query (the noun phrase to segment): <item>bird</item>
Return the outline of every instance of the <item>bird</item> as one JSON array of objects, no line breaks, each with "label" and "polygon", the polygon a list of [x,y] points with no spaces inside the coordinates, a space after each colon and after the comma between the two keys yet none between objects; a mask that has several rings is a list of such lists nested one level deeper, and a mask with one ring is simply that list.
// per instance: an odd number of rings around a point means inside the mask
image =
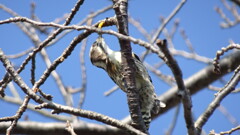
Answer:
[{"label": "bird", "polygon": [[[96,40],[92,45],[90,49],[89,55],[91,62],[93,65],[106,71],[108,75],[120,88],[122,90],[126,93],[127,91],[124,82],[123,70],[122,61],[122,55],[120,51],[114,51],[111,49],[109,47],[106,43],[102,35],[100,33],[98,37]],[[151,120],[151,112],[155,114],[157,114],[160,110],[160,109],[165,107],[167,105],[158,99],[154,90],[154,87],[152,83],[151,77],[150,77],[146,68],[140,60],[138,56],[136,54],[132,53],[132,57],[136,66],[136,75],[135,73],[136,88],[139,92],[139,101],[142,118],[147,129],[149,129],[149,127]]]}]

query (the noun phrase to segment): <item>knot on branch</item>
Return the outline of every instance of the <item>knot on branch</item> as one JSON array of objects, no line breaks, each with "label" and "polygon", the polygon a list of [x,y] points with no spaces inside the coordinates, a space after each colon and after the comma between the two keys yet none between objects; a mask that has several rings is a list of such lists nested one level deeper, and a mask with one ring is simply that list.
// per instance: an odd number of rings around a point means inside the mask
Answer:
[{"label": "knot on branch", "polygon": [[34,107],[36,108],[34,109],[39,109],[39,110],[43,108],[46,108],[48,105],[48,103],[43,103]]}]

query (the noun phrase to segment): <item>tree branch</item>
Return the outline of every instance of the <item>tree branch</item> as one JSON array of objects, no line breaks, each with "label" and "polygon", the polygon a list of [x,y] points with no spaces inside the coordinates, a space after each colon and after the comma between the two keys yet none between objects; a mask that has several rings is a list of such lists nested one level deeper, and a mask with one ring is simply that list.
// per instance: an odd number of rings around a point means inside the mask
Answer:
[{"label": "tree branch", "polygon": [[[62,32],[62,29],[59,28],[55,31],[46,39],[40,44],[39,45],[36,49],[32,50],[34,51],[28,55],[28,56],[21,65],[19,69],[18,68],[17,73],[20,73],[25,67],[34,55],[40,51],[49,43],[60,33]],[[64,24],[62,25],[66,25],[65,26],[69,24],[70,24],[71,21],[78,10],[79,10],[80,6],[81,5],[82,5],[84,0],[78,0],[74,7],[71,11],[71,12],[67,18]],[[4,90],[9,82],[11,81],[11,79],[7,73],[4,77],[4,79],[0,81],[0,93],[3,98],[4,96]],[[1,8],[3,6],[1,5],[0,5]]]},{"label": "tree branch", "polygon": [[[217,93],[215,98],[214,99],[209,105],[203,114],[199,117],[195,123],[195,127],[197,128],[198,134],[200,134],[202,130],[202,128],[213,113],[219,105],[224,98],[233,91],[234,91],[237,84],[239,83],[240,79],[240,68],[238,67],[235,71],[234,75],[232,77],[228,83]],[[219,56],[219,53],[218,54]]]},{"label": "tree branch", "polygon": [[[171,13],[164,21],[157,30],[155,34],[153,36],[150,42],[152,44],[156,41],[163,30],[170,21],[179,11],[183,6],[185,4],[186,0],[182,0]],[[150,51],[151,50],[147,50],[146,53],[145,51],[141,58],[141,60],[144,60],[147,55]]]},{"label": "tree branch", "polygon": [[141,135],[145,135],[145,134],[136,129],[131,126],[127,124],[123,124],[123,123],[117,120],[107,116],[103,115],[99,113],[94,112],[80,109],[77,109],[67,106],[60,105],[45,99],[35,94],[33,90],[38,87],[35,86],[35,84],[31,90],[28,86],[22,79],[14,69],[10,62],[6,57],[0,48],[0,62],[1,60],[4,66],[15,82],[22,90],[36,102],[40,104],[41,105],[36,106],[35,109],[40,109],[44,108],[53,109],[52,113],[58,113],[63,112],[77,116],[85,117],[91,119],[103,122],[104,123],[123,129],[132,133],[138,134]]},{"label": "tree branch", "polygon": [[[195,94],[200,91],[207,86],[220,78],[225,75],[233,71],[239,66],[240,62],[240,51],[236,51],[225,57],[219,61],[221,70],[221,74],[217,74],[213,71],[214,67],[213,65],[210,65],[191,76],[184,81],[184,82],[186,89],[188,89],[191,95]],[[166,92],[159,96],[158,99],[162,101],[168,105],[166,107],[161,109],[160,111],[157,115],[153,115],[153,118],[155,118],[163,114],[168,111],[172,108],[179,104],[181,100],[178,94],[178,87],[176,86],[168,90],[166,90]],[[129,116],[126,117],[126,118],[122,120],[125,123],[130,123],[130,121],[131,121]]]},{"label": "tree branch", "polygon": [[165,55],[167,61],[165,61],[166,63],[170,68],[173,74],[177,84],[178,88],[178,95],[181,96],[181,100],[183,104],[184,111],[184,115],[187,129],[188,129],[188,134],[191,135],[195,135],[196,133],[196,131],[194,125],[192,111],[192,104],[191,97],[189,92],[186,88],[184,84],[182,76],[182,72],[177,62],[170,53],[167,47],[167,41],[165,40],[157,40],[156,44],[160,47],[161,50]]},{"label": "tree branch", "polygon": [[[132,57],[132,50],[131,45],[129,40],[119,39],[120,46],[121,48],[122,64],[123,68],[122,70],[124,78],[124,81],[127,93],[128,104],[131,117],[133,121],[133,124],[137,126],[135,127],[146,133],[148,133],[148,132],[142,118],[142,115],[140,110],[139,93],[136,88],[135,76],[136,66]],[[118,29],[119,33],[123,34],[128,36],[128,1],[126,0],[113,0],[114,5],[113,8],[115,11],[116,16],[118,23]]]},{"label": "tree branch", "polygon": [[[18,125],[12,133],[15,134],[22,134],[41,135],[65,135],[68,133],[65,129],[66,127],[66,123],[64,122],[47,123],[37,122],[28,121],[24,122],[20,121],[19,123],[18,121]],[[80,122],[78,123],[72,123],[72,127],[73,127],[76,134],[93,135],[117,135],[122,135],[127,133],[122,130],[120,131],[115,130],[116,128],[109,126],[91,123]],[[0,125],[0,134],[4,134],[6,129],[9,127],[10,123],[11,122],[2,122]]]}]

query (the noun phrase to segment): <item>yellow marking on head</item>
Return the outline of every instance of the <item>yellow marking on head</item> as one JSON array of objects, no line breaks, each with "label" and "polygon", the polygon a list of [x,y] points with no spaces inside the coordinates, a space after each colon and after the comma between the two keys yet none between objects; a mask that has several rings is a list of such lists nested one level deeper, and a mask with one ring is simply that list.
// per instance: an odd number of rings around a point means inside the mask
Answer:
[{"label": "yellow marking on head", "polygon": [[100,28],[100,30],[105,22],[103,21],[99,23],[98,28]]}]

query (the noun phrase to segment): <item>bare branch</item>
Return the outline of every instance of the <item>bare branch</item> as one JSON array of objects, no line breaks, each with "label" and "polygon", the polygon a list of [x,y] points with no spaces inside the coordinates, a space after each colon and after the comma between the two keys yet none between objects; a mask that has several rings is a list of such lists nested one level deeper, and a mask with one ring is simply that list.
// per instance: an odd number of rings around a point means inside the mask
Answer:
[{"label": "bare branch", "polygon": [[[85,99],[85,94],[87,82],[86,67],[84,58],[87,44],[87,37],[83,42],[81,47],[79,57],[80,57],[81,69],[81,74],[82,80],[81,87],[79,91],[80,91],[80,98],[78,108],[81,108]],[[89,25],[89,27],[92,23],[92,19],[90,19],[89,21],[88,19],[87,25]]]},{"label": "bare branch", "polygon": [[169,48],[170,52],[174,55],[176,55],[184,57],[188,59],[192,59],[200,62],[207,63],[208,64],[212,62],[213,61],[209,58],[202,56],[199,55],[195,53],[189,53],[185,51],[179,50],[177,50],[173,48]]},{"label": "bare branch", "polygon": [[187,36],[185,30],[181,29],[183,30],[180,31],[181,35],[185,41],[187,46],[191,53],[196,54],[196,53],[190,40]]},{"label": "bare branch", "polygon": [[[41,44],[39,44],[38,48],[34,49],[33,52],[28,55],[28,56],[21,65],[19,69],[18,68],[17,73],[20,73],[25,67],[34,55],[40,51],[60,33],[62,32],[62,29],[58,28],[60,29],[58,29],[49,36],[48,37],[48,38],[44,40]],[[78,0],[78,1],[75,5],[73,9],[71,11],[73,12],[71,12],[66,20],[66,22],[62,25],[66,25],[70,24],[71,21],[83,2],[83,0]],[[7,84],[11,81],[11,79],[7,73],[4,77],[4,79],[0,81],[0,87],[1,85],[0,92],[1,96],[4,96],[4,91],[2,91],[6,88]],[[1,8],[3,6],[1,5],[0,5]]]},{"label": "bare branch", "polygon": [[[106,135],[109,134],[143,134],[149,132],[141,125],[142,121],[137,107],[138,93],[135,89],[134,78],[134,64],[132,64],[131,46],[130,41],[147,49],[146,56],[150,51],[156,54],[163,60],[153,64],[154,66],[145,64],[147,68],[161,79],[173,87],[158,98],[167,104],[167,107],[160,110],[159,114],[152,114],[152,120],[170,109],[183,102],[185,119],[188,130],[188,134],[198,134],[203,133],[202,128],[220,103],[229,93],[238,92],[240,89],[235,88],[240,79],[240,51],[235,51],[224,59],[220,60],[221,55],[231,49],[235,48],[240,49],[239,44],[232,43],[227,47],[218,52],[213,65],[209,65],[205,68],[183,82],[181,71],[173,57],[177,55],[207,64],[211,63],[211,59],[201,56],[195,52],[190,41],[184,31],[180,31],[183,38],[190,51],[190,52],[175,49],[173,42],[173,38],[179,25],[179,19],[176,20],[170,32],[165,28],[172,19],[182,8],[186,0],[182,0],[169,15],[167,19],[160,18],[162,22],[155,34],[151,37],[139,22],[132,18],[128,18],[128,0],[113,0],[116,14],[115,16],[104,20],[105,22],[103,27],[107,26],[116,25],[119,32],[111,30],[101,30],[96,27],[102,19],[95,24],[90,26],[86,24],[100,14],[113,8],[111,5],[92,13],[90,13],[79,23],[75,25],[70,23],[73,18],[85,0],[78,0],[70,12],[65,14],[60,18],[53,20],[56,22],[42,22],[35,14],[36,5],[33,3],[30,10],[31,19],[19,15],[12,10],[0,4],[0,8],[14,17],[4,20],[0,20],[0,24],[14,23],[31,39],[36,48],[31,48],[17,54],[6,56],[0,48],[0,58],[6,70],[5,76],[0,81],[0,100],[15,104],[19,106],[18,112],[12,116],[0,118],[0,134],[4,134],[8,127],[7,134],[43,134],[47,135],[62,134],[66,134],[65,123],[40,123],[24,122],[18,121],[27,108],[53,119],[66,122],[68,120],[67,130],[72,134],[91,134],[95,135],[97,133]],[[125,80],[123,80],[128,88],[128,97],[130,112],[136,128],[131,126],[132,122],[130,116],[124,121],[119,121],[113,118],[91,111],[81,109],[73,108],[72,96],[77,92],[80,94],[79,106],[81,107],[84,102],[87,83],[86,67],[84,58],[86,46],[86,39],[93,33],[113,35],[118,38],[121,46],[122,57],[127,72],[122,72],[125,76]],[[82,72],[82,84],[75,89],[66,86],[55,69],[68,58],[80,42],[82,42],[80,54],[80,61]],[[218,91],[213,102],[202,116],[194,123],[191,112],[191,95],[206,87],[212,88]],[[58,58],[53,61],[49,59],[46,47],[57,42],[71,31],[81,33],[73,39]],[[223,5],[232,16],[228,17],[220,8],[216,9],[224,21],[221,26],[225,28],[231,27],[240,23],[240,16],[238,12],[239,7],[225,0],[221,0]],[[52,96],[44,93],[41,89],[51,74],[62,93],[65,101],[64,105],[57,104],[51,100]],[[41,75],[39,80],[35,80],[35,58],[39,52],[47,66],[45,70]],[[150,42],[146,42],[128,35],[128,21],[132,23],[146,38]],[[165,61],[172,70],[176,80],[175,82],[172,77],[161,73],[157,66],[161,66]],[[22,76],[18,75],[25,69],[31,67],[31,80],[33,87],[27,84],[22,80]],[[163,46],[159,49],[154,43],[162,32],[169,42],[170,47]],[[20,68],[16,70],[12,65],[8,58],[17,58],[26,55],[26,59],[21,62]],[[98,124],[85,123],[77,120],[78,116],[108,124],[103,126]],[[221,77],[235,69],[235,73],[229,83],[222,81]],[[220,89],[209,85],[218,79],[223,84],[227,83],[224,88]],[[169,135],[175,127],[177,116],[179,110],[176,110],[176,114],[168,131]],[[219,108],[226,117],[233,123],[235,122],[221,106]],[[225,132],[219,134],[232,133],[240,128],[235,121],[237,127]],[[47,38],[41,41],[38,31],[45,35]],[[113,93],[119,87],[115,85],[107,94]],[[25,94],[25,100],[20,97],[22,90]],[[37,105],[29,103],[29,99],[33,99]],[[4,92],[6,86],[9,86],[10,91]],[[14,82],[21,89],[15,89]],[[216,71],[222,74],[214,74],[213,69]],[[60,133],[55,133],[56,128]],[[58,24],[65,20],[64,24]],[[32,66],[28,64],[32,60]],[[62,113],[64,115],[53,115]],[[30,128],[30,132],[25,130]],[[213,130],[212,134],[217,134]],[[177,81],[178,86],[174,85]],[[20,60],[18,59],[11,62]],[[235,4],[235,0],[232,0]]]},{"label": "bare branch", "polygon": [[141,34],[142,32],[142,34],[149,42],[151,39],[151,37],[146,30],[142,27],[141,23],[134,19],[133,17],[129,16],[128,20],[129,22],[130,23],[138,29]]},{"label": "bare branch", "polygon": [[[170,21],[180,10],[183,6],[185,4],[186,0],[182,0],[176,7],[168,17],[165,21],[164,19],[164,21],[157,30],[157,31],[153,37],[152,38],[150,42],[152,44],[157,40],[162,31]],[[143,61],[148,53],[151,51],[149,50],[148,50],[142,55],[141,60]]]},{"label": "bare branch", "polygon": [[238,126],[239,124],[239,123],[235,117],[227,110],[227,108],[222,105],[219,105],[217,109],[222,113],[233,126]]},{"label": "bare branch", "polygon": [[215,59],[214,57],[213,64],[215,68],[214,67],[214,72],[218,73],[219,75],[221,72],[221,70],[219,66],[219,62],[220,56],[224,54],[226,52],[233,49],[240,49],[240,45],[238,44],[231,44],[225,48],[223,47],[219,52],[218,50]]},{"label": "bare branch", "polygon": [[[163,59],[163,55],[158,49],[154,47],[150,44],[142,40],[133,38],[134,37],[124,35],[114,31],[110,30],[101,30],[97,28],[95,28],[95,25],[96,27],[98,23],[95,24],[94,27],[87,26],[78,26],[74,25],[70,26],[66,26],[58,24],[50,23],[45,23],[37,22],[37,24],[41,24],[42,26],[46,26],[59,27],[59,29],[63,30],[67,29],[86,30],[90,30],[87,32],[95,32],[103,34],[110,34],[116,36],[121,39],[123,40],[127,40],[132,42],[136,44],[138,44],[144,47],[149,50],[150,50],[154,53],[155,53],[162,59]],[[30,22],[34,24],[35,22],[32,20],[22,17],[16,17],[9,20],[8,19],[2,22],[10,22],[15,19],[17,20],[15,21],[25,21]],[[111,21],[115,19],[113,17],[112,20],[108,19],[107,19],[109,23],[106,24],[107,26],[112,25],[117,23]],[[27,64],[28,60],[28,59],[31,55],[32,58],[32,52],[26,59],[20,68],[26,64]],[[39,51],[38,47],[37,49],[34,49],[33,52],[34,54],[38,52]],[[0,22],[1,24],[1,20]],[[100,20],[99,22],[101,22]],[[40,45],[41,47],[41,44]]]},{"label": "bare branch", "polygon": [[33,86],[35,82],[35,75],[36,63],[35,56],[33,56],[32,58],[32,62],[31,66],[32,64],[31,69],[31,82]]},{"label": "bare branch", "polygon": [[[223,28],[229,28],[234,26],[240,23],[240,16],[237,10],[236,4],[235,6],[234,3],[231,7],[226,0],[221,0],[221,1],[227,10],[229,10],[234,17],[235,20],[231,21],[225,14],[222,10],[221,8],[217,7],[215,9],[216,11],[221,17],[225,22],[223,22],[219,25]],[[231,0],[235,3],[238,4],[239,1],[237,0]]]},{"label": "bare branch", "polygon": [[[210,85],[209,84],[208,89],[215,91],[220,91],[222,88]],[[236,88],[233,92],[232,90],[232,93],[239,93],[240,92],[240,88]]]},{"label": "bare branch", "polygon": [[[214,72],[213,71],[213,65],[209,65],[205,68],[202,69],[193,75],[186,79],[185,79],[184,83],[186,87],[190,92],[191,95],[195,94],[212,83],[228,73],[232,72],[233,71],[239,66],[240,62],[240,51],[237,51],[233,53],[220,60],[220,65],[222,73],[223,74],[217,74]],[[159,113],[152,116],[155,118],[163,114],[174,107],[180,103],[180,98],[178,94],[178,88],[176,85],[158,97],[158,99],[162,101],[168,105],[165,108],[161,109]],[[131,121],[129,116],[126,117],[126,118],[122,120],[125,123],[130,123]],[[228,66],[231,65],[231,67]]]},{"label": "bare branch", "polygon": [[[169,45],[169,49],[172,55],[182,56],[183,57],[188,59],[192,59],[197,61],[209,64],[213,61],[211,59],[203,56],[201,56],[196,53],[191,53],[181,50],[176,50],[174,47],[174,45],[172,39],[173,35],[171,33],[170,35],[167,29],[163,29],[165,30],[163,31],[165,36],[167,39]],[[185,39],[186,44],[189,44],[189,40],[188,42],[185,36],[184,40]]]},{"label": "bare branch", "polygon": [[202,128],[213,113],[215,110],[219,105],[224,98],[233,91],[240,80],[240,74],[239,70],[236,70],[234,75],[233,75],[231,79],[224,87],[221,91],[219,91],[214,99],[210,104],[204,113],[199,117],[195,123],[195,125],[198,131],[198,133],[201,133]]},{"label": "bare branch", "polygon": [[171,86],[175,86],[175,82],[176,84],[174,77],[167,75],[162,74],[164,73],[160,73],[162,72],[156,69],[146,62],[144,62],[144,64],[148,70],[152,72],[162,80],[167,83],[167,84]]},{"label": "bare branch", "polygon": [[229,135],[234,132],[238,130],[240,130],[240,126],[238,126],[236,127],[231,129],[231,130],[223,132],[219,132],[221,133],[219,135],[229,134]]},{"label": "bare branch", "polygon": [[119,89],[119,86],[116,85],[114,86],[109,90],[104,93],[105,96],[108,96]]},{"label": "bare branch", "polygon": [[74,131],[74,130],[70,122],[68,121],[67,120],[66,127],[65,129],[72,135],[77,135]]},{"label": "bare branch", "polygon": [[[86,24],[88,20],[92,18],[94,18],[99,15],[111,9],[112,9],[112,5],[110,5],[108,6],[103,8],[97,11],[92,13],[84,18],[82,21],[77,24],[76,25],[80,26],[84,24],[85,22]],[[65,31],[60,34],[62,35],[60,35],[51,42],[48,44],[50,45],[54,44],[61,39],[66,35],[72,31],[74,29],[68,29],[70,30],[65,30]]]},{"label": "bare branch", "polygon": [[[35,109],[40,109],[45,108],[54,109],[52,113],[58,113],[63,112],[75,115],[76,116],[86,117],[87,118],[96,120],[110,125],[115,126],[119,128],[124,129],[131,132],[138,134],[145,135],[145,134],[136,129],[129,125],[121,123],[121,122],[117,120],[112,118],[95,112],[79,109],[72,108],[68,106],[65,106],[54,103],[43,98],[35,94],[26,84],[21,78],[11,65],[10,62],[3,53],[1,49],[0,50],[0,59],[6,69],[12,77],[13,79],[23,91],[35,101],[41,105],[36,106]],[[35,84],[32,89],[35,90],[36,86],[34,86],[38,83],[35,83]]]},{"label": "bare branch", "polygon": [[72,108],[68,106],[59,105],[55,103],[46,103],[46,102],[44,103],[39,105],[34,108],[39,109],[45,108],[54,109],[52,112],[53,113],[58,113],[63,112],[75,115],[75,116],[79,116],[95,120],[102,122],[106,124],[114,126],[136,134],[143,135],[147,135],[127,124],[124,124],[118,120],[115,119],[99,113],[94,112],[81,109],[78,109]]},{"label": "bare branch", "polygon": [[[52,115],[49,111],[43,110],[37,110],[36,111],[35,106],[36,105],[29,103],[27,107],[29,109],[40,114],[49,118],[51,118],[58,121],[73,121],[73,119],[71,117],[62,115]],[[0,98],[1,99],[7,102],[18,105],[22,105],[23,101],[21,99],[17,99],[16,97],[5,96],[4,98]]]},{"label": "bare branch", "polygon": [[18,121],[26,110],[27,108],[27,106],[30,100],[30,97],[28,96],[26,96],[23,102],[23,103],[19,108],[17,112],[14,117],[14,119],[11,124],[8,128],[6,134],[7,135],[11,135],[11,133],[14,129],[17,124]]},{"label": "bare branch", "polygon": [[[148,133],[147,129],[143,121],[141,111],[140,112],[139,92],[136,88],[135,72],[136,66],[132,57],[132,50],[131,45],[129,40],[127,40],[119,39],[119,42],[121,50],[121,56],[123,69],[124,83],[126,88],[127,94],[128,105],[131,117],[136,128],[139,129],[145,133]],[[115,11],[116,16],[118,23],[118,32],[124,35],[129,35],[128,30],[128,1],[126,0],[113,0],[114,5],[113,8]]]},{"label": "bare branch", "polygon": [[[49,123],[43,122],[45,123],[39,122],[35,122],[31,121],[23,122],[19,121],[18,124],[18,125],[13,132],[13,134],[22,134],[41,135],[66,135],[67,133],[65,129],[66,127],[66,122],[55,122]],[[103,125],[99,124],[82,122],[78,122],[76,123],[72,123],[72,127],[73,127],[76,134],[96,135],[121,135],[125,134],[128,135],[128,133],[122,130],[120,131],[113,127],[107,125]],[[4,130],[9,127],[10,123],[11,122],[4,122],[0,124],[0,134],[4,134],[5,132]]]},{"label": "bare branch", "polygon": [[179,116],[180,109],[180,105],[178,105],[175,110],[174,116],[170,126],[168,130],[167,130],[165,134],[168,135],[172,135],[172,133],[176,125],[178,116]]},{"label": "bare branch", "polygon": [[196,131],[194,125],[192,111],[192,104],[191,97],[189,92],[186,88],[184,84],[182,76],[182,72],[180,68],[177,63],[177,62],[172,56],[167,48],[167,41],[165,40],[157,40],[157,44],[160,48],[161,50],[165,55],[166,59],[166,63],[170,68],[171,69],[177,84],[179,90],[178,93],[181,97],[182,103],[183,103],[184,113],[185,120],[187,129],[188,129],[188,134],[192,135],[196,135]]},{"label": "bare branch", "polygon": [[23,51],[23,52],[18,53],[20,54],[7,55],[7,58],[11,59],[15,59],[21,57],[30,53],[34,48],[32,47],[28,49]]}]

